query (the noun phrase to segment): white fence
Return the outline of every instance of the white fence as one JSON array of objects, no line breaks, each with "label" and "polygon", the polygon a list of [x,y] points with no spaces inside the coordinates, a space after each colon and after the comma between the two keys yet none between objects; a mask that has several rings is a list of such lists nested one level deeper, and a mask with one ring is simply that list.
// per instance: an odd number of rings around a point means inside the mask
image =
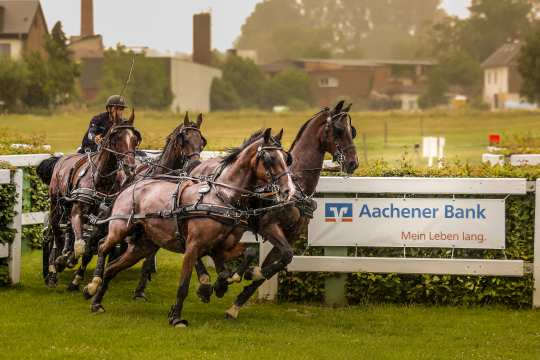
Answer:
[{"label": "white fence", "polygon": [[[451,258],[445,259],[434,258],[360,257],[347,256],[348,248],[335,246],[332,238],[327,238],[325,245],[325,256],[295,256],[287,270],[291,272],[325,272],[348,273],[360,272],[414,274],[440,274],[453,275],[522,277],[532,268],[520,260],[460,259]],[[529,182],[525,179],[453,178],[348,178],[322,177],[317,188],[318,196],[339,194],[339,197],[356,197],[356,194],[389,194],[432,195],[522,195],[540,188],[540,180]],[[540,307],[540,230],[540,211],[535,211],[534,255],[535,261],[532,267],[534,280],[533,307]],[[336,288],[344,287],[345,279],[327,279],[327,303],[341,303],[344,299],[344,294],[335,294]],[[272,290],[277,288],[277,279],[271,279],[274,283],[268,286],[262,297],[273,299],[278,294]],[[535,208],[540,210],[540,195],[537,191]]]},{"label": "white fence", "polygon": [[[519,277],[524,276],[531,269],[521,260],[407,258],[387,257],[357,257],[347,256],[347,247],[338,248],[332,245],[330,237],[325,245],[325,256],[295,256],[287,271],[298,272],[331,272],[344,273],[359,272],[417,274],[475,275]],[[540,188],[540,179],[535,182],[529,182],[525,179],[481,178],[360,178],[322,177],[316,190],[319,196],[330,195],[341,197],[354,197],[358,194],[385,194],[436,195],[495,195],[499,196],[522,195]],[[17,189],[17,201],[14,209],[18,213],[12,225],[17,231],[16,239],[10,247],[0,246],[0,257],[8,257],[11,281],[17,283],[20,277],[21,226],[42,223],[46,213],[36,213],[22,214],[22,170],[0,170],[0,183],[14,183]],[[534,254],[535,261],[532,267],[534,280],[533,307],[540,307],[540,230],[540,211],[535,211]],[[0,161],[7,161],[17,167],[34,166],[50,155],[24,155],[0,156]],[[264,283],[259,292],[259,298],[275,299],[277,292],[277,276]],[[271,245],[265,243],[260,245],[261,261],[271,249]],[[540,194],[536,193],[535,209],[540,209]],[[326,286],[336,288],[336,284],[330,279]],[[344,279],[337,279],[338,287],[344,284]],[[247,236],[245,240],[252,242],[254,238]]]}]

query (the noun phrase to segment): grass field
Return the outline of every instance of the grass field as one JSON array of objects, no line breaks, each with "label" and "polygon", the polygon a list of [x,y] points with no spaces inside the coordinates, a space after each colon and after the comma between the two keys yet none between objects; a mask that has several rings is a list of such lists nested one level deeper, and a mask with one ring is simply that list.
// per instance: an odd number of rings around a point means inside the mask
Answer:
[{"label": "grass field", "polygon": [[[185,315],[191,325],[186,329],[173,329],[167,325],[166,314],[173,301],[179,274],[180,258],[174,254],[163,252],[158,256],[159,272],[148,289],[149,303],[131,301],[131,293],[136,283],[138,268],[122,274],[113,282],[104,302],[107,312],[99,315],[89,314],[89,303],[84,301],[80,293],[65,292],[68,274],[62,277],[60,286],[54,290],[46,289],[40,277],[40,252],[23,254],[22,284],[13,288],[0,290],[0,359],[24,359],[29,358],[52,359],[66,358],[83,359],[365,359],[538,359],[540,355],[540,312],[489,307],[477,308],[370,305],[340,309],[332,309],[314,305],[280,304],[251,304],[242,311],[238,321],[225,320],[222,313],[233,302],[231,293],[223,299],[213,299],[209,305],[200,303],[192,291],[186,302]],[[240,289],[236,288],[231,292],[238,293]]]},{"label": "grass field", "polygon": [[[463,161],[479,162],[487,144],[487,138],[489,133],[501,133],[504,139],[516,134],[533,134],[540,135],[540,112],[501,112],[497,113],[466,111],[449,112],[443,111],[430,111],[419,113],[389,112],[368,112],[352,114],[353,123],[357,127],[359,135],[356,141],[360,160],[364,158],[362,134],[366,134],[367,154],[368,160],[383,159],[394,162],[406,153],[415,159],[414,144],[420,144],[422,136],[446,136],[446,157],[451,160],[458,158]],[[302,124],[311,116],[313,112],[276,114],[251,111],[225,113],[210,113],[205,116],[203,131],[209,141],[208,150],[221,150],[229,146],[237,145],[252,132],[262,127],[285,128],[285,144],[290,144]],[[78,111],[74,112],[64,112],[46,116],[28,115],[0,115],[0,128],[7,128],[26,134],[43,134],[56,151],[71,152],[77,147],[92,115],[91,111]],[[148,148],[162,145],[167,134],[182,120],[182,116],[167,112],[137,111],[136,125],[142,132],[145,139],[144,147]],[[388,129],[387,143],[385,146],[384,137],[385,122]]]}]

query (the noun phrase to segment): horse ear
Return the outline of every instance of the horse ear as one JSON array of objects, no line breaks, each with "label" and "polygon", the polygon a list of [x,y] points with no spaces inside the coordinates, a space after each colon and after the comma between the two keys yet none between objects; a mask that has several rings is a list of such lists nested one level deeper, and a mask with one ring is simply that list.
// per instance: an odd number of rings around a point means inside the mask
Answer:
[{"label": "horse ear", "polygon": [[350,110],[352,106],[352,103],[350,103],[347,107],[343,108],[344,109],[341,111],[346,112],[348,113]]},{"label": "horse ear", "polygon": [[269,142],[271,135],[272,128],[271,130],[271,128],[267,128],[264,132],[264,140],[265,142]]},{"label": "horse ear", "polygon": [[197,118],[196,127],[199,128],[201,127],[203,121],[203,117],[202,113],[200,113]]},{"label": "horse ear", "polygon": [[282,137],[283,135],[284,129],[282,128],[278,134],[274,137],[277,141],[281,142]]},{"label": "horse ear", "polygon": [[186,111],[184,119],[184,126],[189,126],[189,118],[188,111]]},{"label": "horse ear", "polygon": [[340,100],[336,106],[335,106],[334,110],[334,114],[338,114],[338,113],[342,112],[342,109],[345,102],[346,101],[342,100],[341,101]]},{"label": "horse ear", "polygon": [[135,111],[133,107],[131,113],[131,114],[128,121],[131,124],[133,124],[135,119]]}]

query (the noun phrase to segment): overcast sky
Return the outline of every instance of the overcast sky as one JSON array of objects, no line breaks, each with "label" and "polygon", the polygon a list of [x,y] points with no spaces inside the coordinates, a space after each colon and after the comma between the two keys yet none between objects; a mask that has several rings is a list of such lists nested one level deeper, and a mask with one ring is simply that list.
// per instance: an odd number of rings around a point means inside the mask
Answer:
[{"label": "overcast sky", "polygon": [[[103,35],[106,46],[115,46],[118,42],[130,46],[146,46],[163,51],[177,51],[191,54],[192,46],[192,14],[210,10],[212,14],[212,36],[213,48],[224,50],[231,48],[234,40],[239,36],[241,27],[246,19],[260,0],[98,0],[94,0],[94,28],[96,33]],[[65,32],[69,35],[76,35],[80,33],[80,0],[40,0],[50,29],[58,19],[63,22]],[[470,0],[443,0],[443,6],[448,13],[455,14],[463,17],[467,15],[467,8]]]}]

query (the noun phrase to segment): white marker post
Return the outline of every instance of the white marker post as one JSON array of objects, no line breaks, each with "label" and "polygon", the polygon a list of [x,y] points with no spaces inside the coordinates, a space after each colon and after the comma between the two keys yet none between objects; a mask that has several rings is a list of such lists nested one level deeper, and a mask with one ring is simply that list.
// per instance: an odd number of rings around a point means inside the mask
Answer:
[{"label": "white marker post", "polygon": [[445,137],[423,137],[423,157],[428,158],[428,166],[431,167],[433,166],[433,159],[437,157],[439,166],[441,166],[441,161],[444,157]]}]

